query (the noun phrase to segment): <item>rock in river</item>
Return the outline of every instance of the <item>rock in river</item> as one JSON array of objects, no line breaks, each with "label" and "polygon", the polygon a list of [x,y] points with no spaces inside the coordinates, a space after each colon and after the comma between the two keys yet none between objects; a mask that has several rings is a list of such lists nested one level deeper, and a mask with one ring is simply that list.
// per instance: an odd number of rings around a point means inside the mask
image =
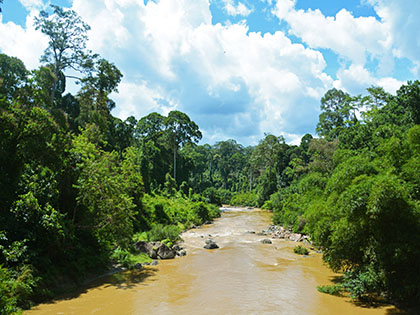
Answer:
[{"label": "rock in river", "polygon": [[262,242],[260,243],[267,244],[272,244],[272,241],[269,239],[264,239],[260,241]]},{"label": "rock in river", "polygon": [[168,248],[165,244],[158,242],[149,242],[142,241],[138,242],[134,245],[135,249],[142,253],[147,253],[150,258],[155,259],[173,259],[176,255],[176,251],[173,249]]},{"label": "rock in river", "polygon": [[161,243],[157,250],[157,254],[158,258],[163,259],[173,259],[176,255],[176,251],[172,249],[169,249],[166,245]]},{"label": "rock in river", "polygon": [[213,241],[214,240],[208,239],[204,242],[207,244],[203,247],[206,249],[216,249],[220,247]]}]

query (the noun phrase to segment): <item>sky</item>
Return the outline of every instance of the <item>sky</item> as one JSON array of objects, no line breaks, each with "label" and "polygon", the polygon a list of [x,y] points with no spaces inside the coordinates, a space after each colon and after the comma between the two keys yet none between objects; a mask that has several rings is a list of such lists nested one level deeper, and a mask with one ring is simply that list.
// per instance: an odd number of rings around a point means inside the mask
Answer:
[{"label": "sky", "polygon": [[380,86],[392,94],[408,80],[418,80],[420,72],[419,0],[165,0],[4,0],[0,17],[0,52],[20,58],[30,70],[40,66],[39,60],[49,40],[33,26],[34,17],[42,10],[53,4],[73,9],[90,25],[88,48],[115,64],[124,75],[119,87],[119,92],[111,95],[117,105],[112,114],[122,119],[132,115],[138,119],[152,112],[165,115],[172,110],[181,110],[197,123],[203,134],[202,143],[214,143],[232,138],[244,145],[255,145],[267,134],[282,135],[288,143],[299,144],[301,137],[307,133],[314,134],[320,111],[320,99],[330,88],[337,88],[354,95],[365,94],[368,87]]}]

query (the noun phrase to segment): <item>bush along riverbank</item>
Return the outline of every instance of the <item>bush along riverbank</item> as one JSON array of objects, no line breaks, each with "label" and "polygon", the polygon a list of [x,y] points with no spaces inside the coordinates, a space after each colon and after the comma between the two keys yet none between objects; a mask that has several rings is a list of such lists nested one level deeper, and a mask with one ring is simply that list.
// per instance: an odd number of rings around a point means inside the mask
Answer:
[{"label": "bush along riverbank", "polygon": [[195,195],[188,198],[178,190],[171,195],[165,193],[159,194],[147,194],[142,197],[142,215],[141,230],[133,234],[129,241],[119,245],[115,244],[112,249],[100,253],[100,256],[90,256],[93,262],[96,258],[95,268],[87,268],[82,265],[79,272],[70,269],[65,272],[55,268],[54,273],[40,273],[35,277],[29,269],[26,274],[22,272],[19,276],[0,266],[0,306],[3,314],[10,314],[19,313],[22,308],[27,308],[34,304],[52,299],[58,295],[76,290],[79,286],[83,286],[96,279],[121,271],[133,269],[140,269],[147,265],[156,265],[159,259],[172,259],[178,256],[183,256],[188,253],[178,244],[182,241],[180,234],[187,229],[212,222],[213,219],[219,217],[221,213],[218,206],[207,203],[201,196]]},{"label": "bush along riverbank", "polygon": [[110,256],[114,266],[130,269],[140,269],[143,265],[157,264],[156,259],[172,259],[178,256],[186,256],[186,251],[182,246],[182,239],[180,234],[188,229],[212,222],[214,218],[220,217],[221,212],[218,206],[212,204],[206,203],[200,195],[194,195],[191,199],[178,192],[171,196],[166,195],[145,195],[143,201],[144,216],[151,229],[138,232],[133,235],[129,244],[126,248],[116,247]]}]

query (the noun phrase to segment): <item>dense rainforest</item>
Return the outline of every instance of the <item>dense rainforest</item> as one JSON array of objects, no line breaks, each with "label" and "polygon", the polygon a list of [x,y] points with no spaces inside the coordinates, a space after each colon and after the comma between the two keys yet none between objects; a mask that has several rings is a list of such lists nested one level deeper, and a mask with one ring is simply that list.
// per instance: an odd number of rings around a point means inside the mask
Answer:
[{"label": "dense rainforest", "polygon": [[[346,291],[358,299],[382,298],[403,305],[412,305],[420,300],[420,277],[417,271],[420,257],[420,81],[409,82],[392,95],[377,87],[368,87],[366,95],[353,96],[336,89],[329,90],[322,99],[316,138],[309,134],[302,137],[300,145],[288,145],[282,136],[268,134],[255,146],[245,147],[233,140],[221,141],[213,145],[198,145],[202,135],[196,123],[179,110],[164,115],[153,113],[138,119],[131,116],[124,120],[114,117],[110,112],[118,105],[109,97],[117,89],[123,75],[113,63],[86,49],[88,27],[74,11],[52,6],[53,16],[42,11],[36,21],[37,28],[49,37],[49,46],[41,57],[42,67],[29,72],[19,59],[0,53],[0,313],[13,313],[53,296],[63,283],[77,283],[93,272],[106,269],[112,261],[135,263],[137,258],[133,252],[133,242],[143,239],[176,242],[182,230],[211,220],[220,215],[218,205],[225,204],[260,207],[273,211],[273,222],[310,235],[312,243],[322,250],[324,259],[333,270],[343,272],[342,283],[321,289],[332,293]],[[80,87],[76,94],[66,93],[66,85],[72,79]]]}]

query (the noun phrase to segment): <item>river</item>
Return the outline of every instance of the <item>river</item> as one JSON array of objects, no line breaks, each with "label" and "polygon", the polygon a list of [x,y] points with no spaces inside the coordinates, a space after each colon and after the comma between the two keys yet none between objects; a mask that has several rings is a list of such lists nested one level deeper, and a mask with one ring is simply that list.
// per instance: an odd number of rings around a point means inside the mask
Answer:
[{"label": "river", "polygon": [[[140,271],[128,272],[107,277],[99,280],[73,294],[61,297],[50,303],[39,305],[24,314],[176,314],[364,314],[400,314],[393,306],[367,307],[357,306],[346,298],[319,293],[315,286],[329,284],[339,275],[333,273],[322,263],[321,255],[311,251],[310,256],[301,256],[293,253],[293,248],[297,243],[278,239],[273,240],[273,244],[263,244],[259,241],[266,237],[246,232],[251,231],[258,232],[267,228],[271,221],[269,212],[256,209],[231,208],[224,212],[221,218],[216,220],[213,224],[190,230],[182,235],[187,252],[187,256],[159,262],[159,266],[149,266]],[[213,250],[203,249],[204,242],[210,236],[221,248]]]}]

